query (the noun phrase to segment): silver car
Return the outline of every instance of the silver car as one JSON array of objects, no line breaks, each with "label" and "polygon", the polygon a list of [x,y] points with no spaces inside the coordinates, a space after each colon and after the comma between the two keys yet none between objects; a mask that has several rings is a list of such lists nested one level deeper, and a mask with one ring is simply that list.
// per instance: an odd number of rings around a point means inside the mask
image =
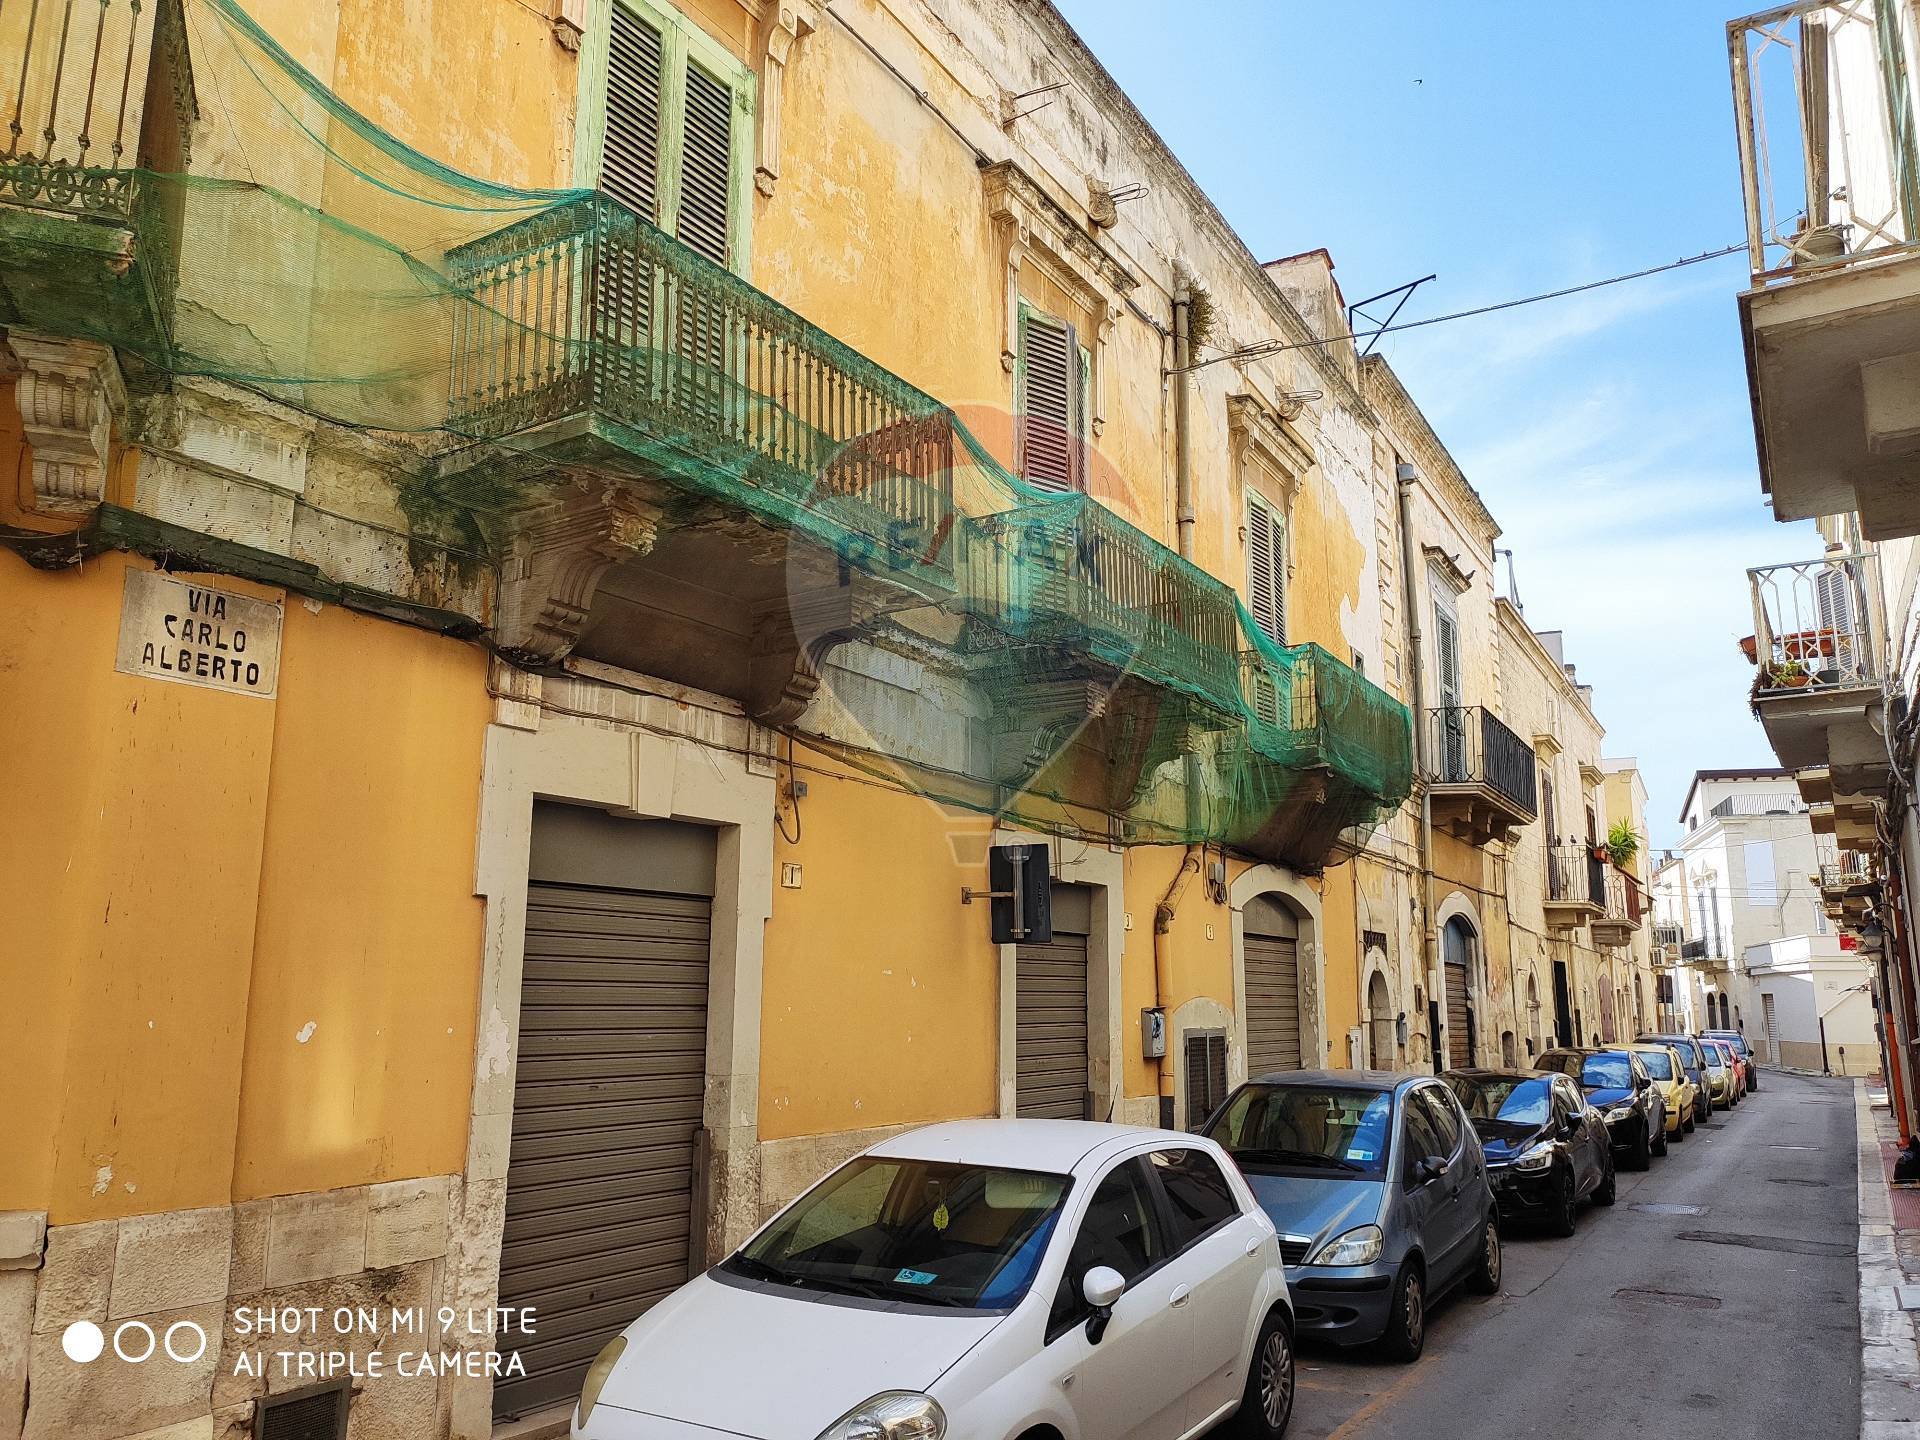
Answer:
[{"label": "silver car", "polygon": [[1299,1335],[1345,1344],[1377,1342],[1390,1357],[1409,1362],[1424,1348],[1426,1309],[1461,1282],[1481,1293],[1497,1292],[1502,1264],[1497,1210],[1478,1137],[1454,1094],[1435,1077],[1364,1071],[1309,1071],[1268,1074],[1236,1088],[1202,1130],[1230,1153],[1279,1234]]}]

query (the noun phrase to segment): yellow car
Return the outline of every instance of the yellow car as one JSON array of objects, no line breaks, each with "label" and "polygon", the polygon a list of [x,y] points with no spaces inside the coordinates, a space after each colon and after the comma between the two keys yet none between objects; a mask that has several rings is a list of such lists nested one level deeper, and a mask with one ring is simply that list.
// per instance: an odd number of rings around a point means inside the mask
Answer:
[{"label": "yellow car", "polygon": [[1679,1054],[1667,1045],[1640,1043],[1621,1047],[1636,1052],[1662,1094],[1665,1102],[1666,1132],[1672,1140],[1681,1140],[1694,1131],[1697,1088],[1688,1077]]},{"label": "yellow car", "polygon": [[1702,1038],[1700,1044],[1706,1056],[1706,1079],[1711,1100],[1716,1108],[1729,1109],[1739,1102],[1730,1051],[1722,1043]]}]

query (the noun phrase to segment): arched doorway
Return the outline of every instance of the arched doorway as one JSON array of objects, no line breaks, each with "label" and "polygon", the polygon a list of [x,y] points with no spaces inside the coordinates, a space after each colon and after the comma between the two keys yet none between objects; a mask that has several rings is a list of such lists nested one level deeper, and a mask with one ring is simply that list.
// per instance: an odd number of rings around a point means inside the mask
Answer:
[{"label": "arched doorway", "polygon": [[1474,1022],[1470,987],[1477,938],[1473,929],[1463,916],[1455,916],[1447,921],[1443,931],[1442,944],[1446,1007],[1447,1061],[1452,1068],[1474,1064],[1475,1043]]},{"label": "arched doorway", "polygon": [[1299,920],[1282,895],[1267,893],[1252,897],[1243,906],[1247,1073],[1251,1076],[1303,1068],[1299,971]]},{"label": "arched doorway", "polygon": [[1390,1070],[1398,1068],[1395,1019],[1389,989],[1384,975],[1376,969],[1369,980],[1367,994],[1369,1037],[1369,1064],[1376,1069]]},{"label": "arched doorway", "polygon": [[1529,1057],[1542,1050],[1541,1015],[1541,1005],[1537,974],[1529,970],[1526,987],[1527,1023],[1526,1049]]},{"label": "arched doorway", "polygon": [[1600,1029],[1600,1036],[1603,1042],[1611,1044],[1615,1041],[1615,993],[1610,976],[1603,970],[1600,978],[1599,993],[1600,1013],[1599,1017]]}]

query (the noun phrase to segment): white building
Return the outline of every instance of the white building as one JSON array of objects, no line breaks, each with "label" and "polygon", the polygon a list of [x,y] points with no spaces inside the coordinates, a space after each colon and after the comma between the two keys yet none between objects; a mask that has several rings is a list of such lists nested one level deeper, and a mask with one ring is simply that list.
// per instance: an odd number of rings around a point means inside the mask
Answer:
[{"label": "white building", "polygon": [[1655,935],[1674,963],[1670,1021],[1691,1031],[1719,1028],[1740,1030],[1765,1063],[1840,1073],[1871,1073],[1879,1064],[1868,969],[1828,917],[1821,893],[1821,868],[1836,858],[1830,837],[1816,833],[1813,820],[1795,785],[1794,773],[1783,768],[1696,771],[1679,816],[1685,831],[1680,847],[1656,870],[1653,884]]}]

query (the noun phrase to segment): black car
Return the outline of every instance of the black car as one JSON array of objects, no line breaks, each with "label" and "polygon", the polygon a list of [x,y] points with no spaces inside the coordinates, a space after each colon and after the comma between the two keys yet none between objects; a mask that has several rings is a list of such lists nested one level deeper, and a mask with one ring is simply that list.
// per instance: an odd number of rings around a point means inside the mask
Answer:
[{"label": "black car", "polygon": [[1664,1098],[1640,1060],[1633,1052],[1600,1048],[1566,1048],[1546,1051],[1536,1060],[1538,1070],[1562,1074],[1578,1082],[1589,1104],[1601,1111],[1614,1149],[1625,1153],[1629,1169],[1648,1170],[1653,1156],[1667,1154]]},{"label": "black car", "polygon": [[1611,1141],[1604,1122],[1569,1076],[1512,1069],[1468,1068],[1446,1071],[1441,1078],[1454,1091],[1482,1142],[1489,1181],[1504,1220],[1537,1220],[1562,1237],[1574,1234],[1576,1205],[1585,1198],[1600,1206],[1613,1205],[1617,1191]]}]

